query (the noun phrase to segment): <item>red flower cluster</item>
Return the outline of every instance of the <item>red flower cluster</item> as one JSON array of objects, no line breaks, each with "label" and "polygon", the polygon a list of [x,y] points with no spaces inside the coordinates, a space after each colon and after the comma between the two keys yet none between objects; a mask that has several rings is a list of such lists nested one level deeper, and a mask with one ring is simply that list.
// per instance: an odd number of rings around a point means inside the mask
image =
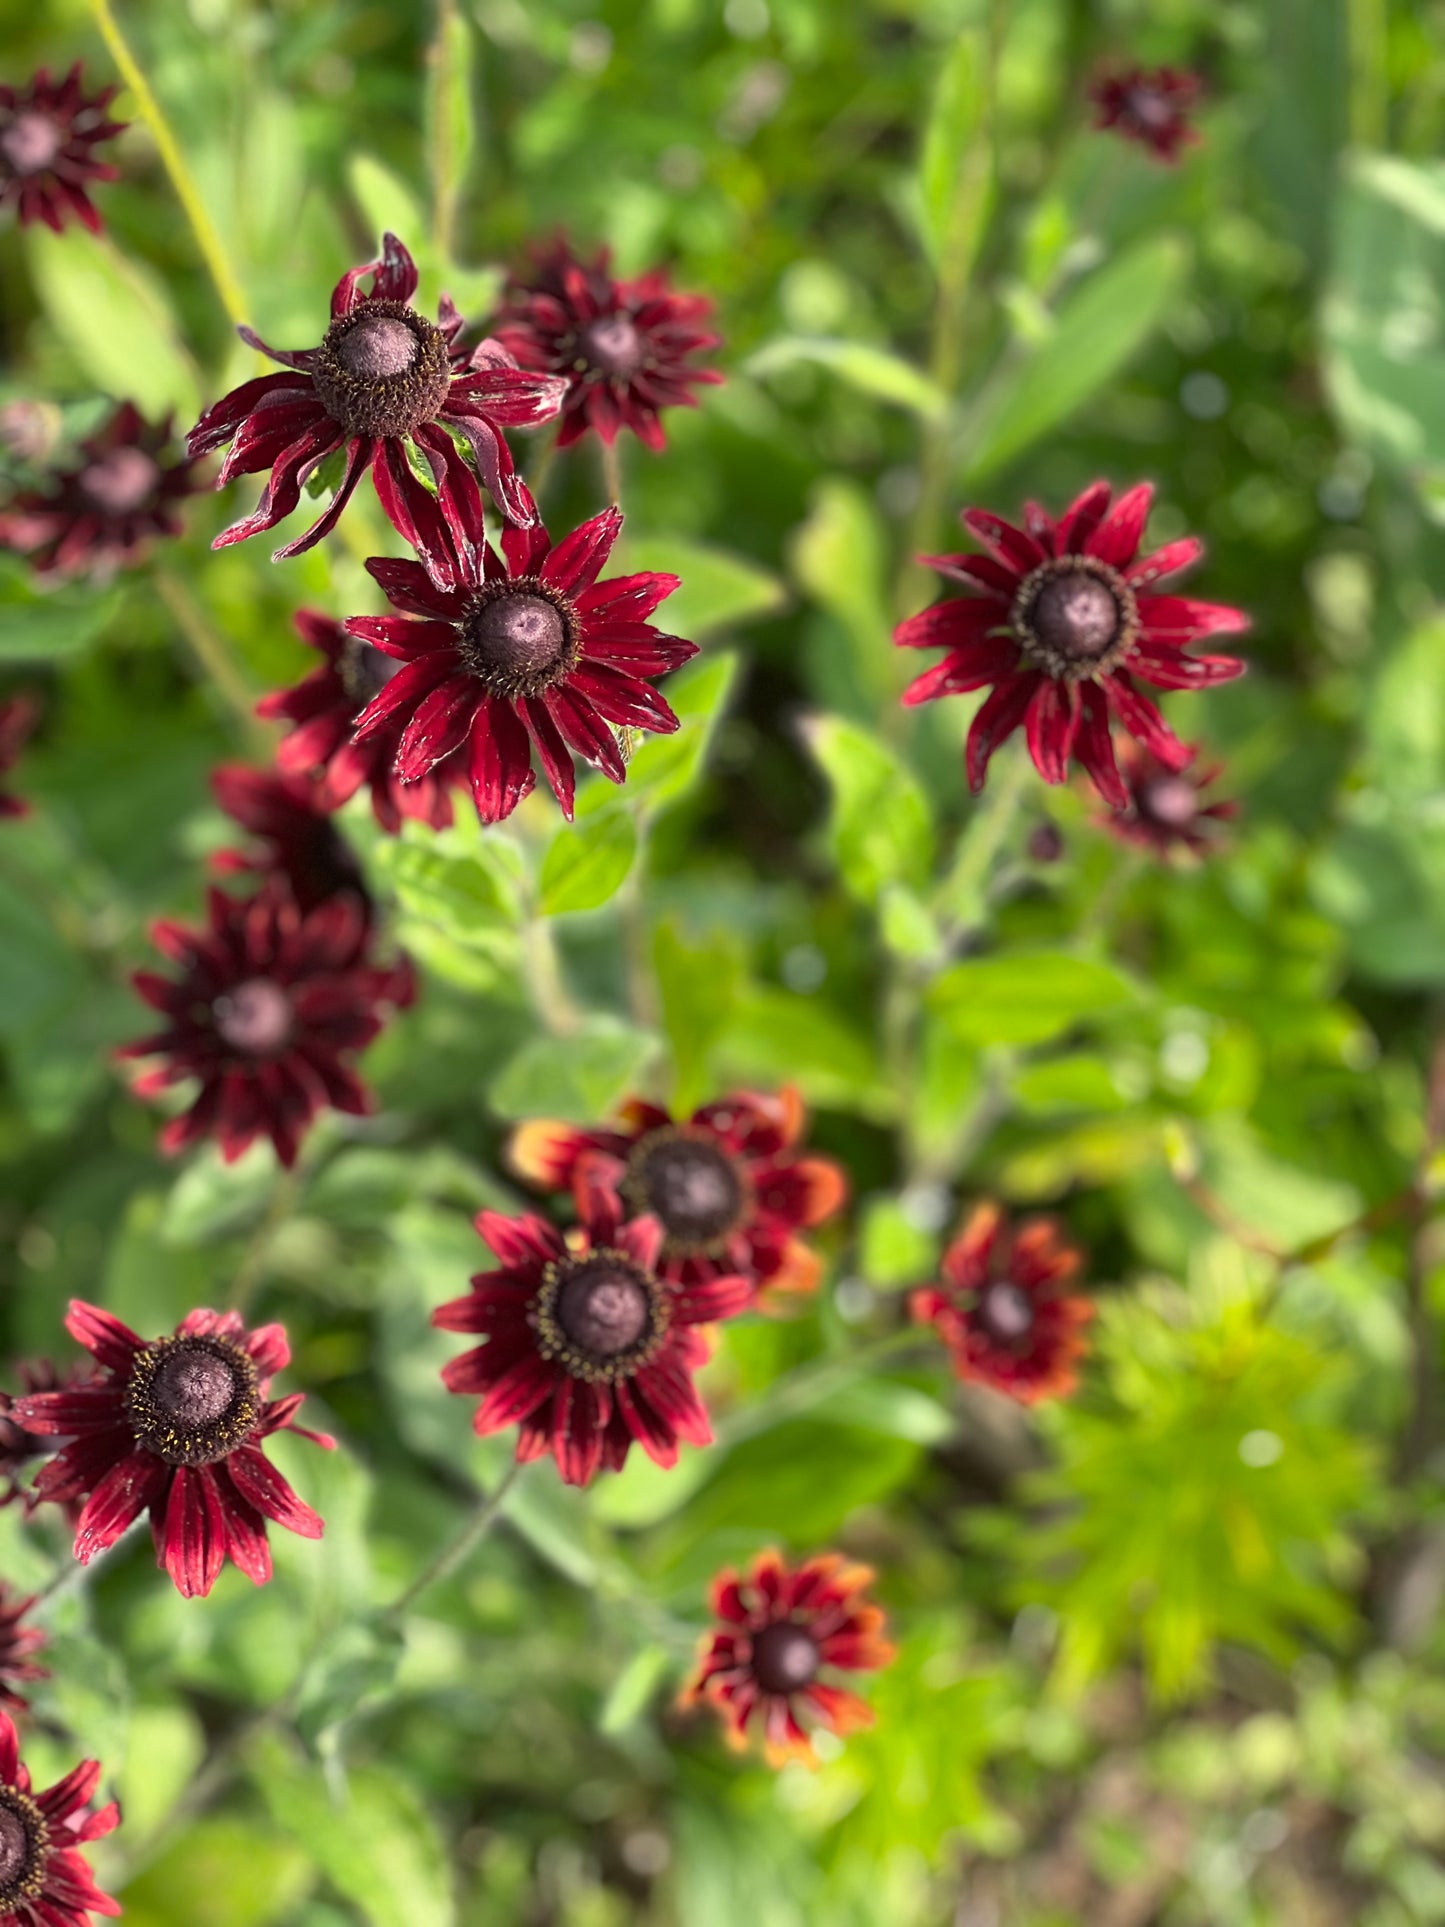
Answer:
[{"label": "red flower cluster", "polygon": [[1177,162],[1182,148],[1199,140],[1199,134],[1187,118],[1202,89],[1198,75],[1164,66],[1152,71],[1137,66],[1098,78],[1089,91],[1096,110],[1095,127],[1115,130],[1124,137],[1148,148],[1160,160],[1170,164]]},{"label": "red flower cluster", "polygon": [[19,1688],[50,1676],[47,1668],[37,1664],[34,1657],[48,1642],[43,1629],[25,1624],[25,1616],[36,1603],[35,1597],[15,1598],[7,1584],[0,1580],[0,1704],[18,1710],[24,1710],[28,1703]]},{"label": "red flower cluster", "polygon": [[22,226],[40,221],[58,233],[74,218],[95,234],[101,231],[102,221],[87,192],[88,183],[116,181],[120,174],[115,164],[96,158],[95,147],[123,132],[126,124],[108,119],[106,111],[118,88],[110,85],[87,99],[82,84],[82,65],[78,61],[60,82],[53,81],[47,69],[37,71],[26,90],[0,84],[0,208],[13,207]]},{"label": "red flower cluster", "polygon": [[339,895],[354,895],[369,918],[370,904],[360,866],[325,807],[319,787],[301,776],[256,769],[243,765],[224,765],[213,772],[210,784],[223,810],[264,847],[260,856],[239,850],[222,850],[213,859],[213,867],[222,874],[246,873],[284,877],[303,915]]},{"label": "red flower cluster", "polygon": [[40,1498],[64,1502],[82,1499],[74,1555],[84,1564],[111,1545],[148,1509],[159,1562],[185,1597],[208,1595],[227,1557],[258,1585],[270,1580],[272,1568],[265,1527],[268,1520],[309,1539],[321,1538],[322,1522],[263,1455],[263,1440],[281,1430],[291,1430],[330,1450],[335,1441],[294,1423],[304,1394],[269,1398],[271,1378],[290,1363],[285,1331],[276,1323],[248,1332],[236,1312],[192,1311],[171,1336],[148,1343],[103,1309],[77,1301],[70,1303],[66,1327],[104,1369],[94,1380],[66,1390],[36,1393],[15,1402],[15,1416],[30,1432],[61,1435],[72,1441],[44,1466],[36,1483]]},{"label": "red flower cluster", "polygon": [[1219,851],[1221,826],[1237,816],[1239,805],[1233,800],[1209,800],[1206,793],[1223,772],[1222,763],[1199,764],[1199,749],[1192,749],[1184,765],[1175,769],[1138,744],[1124,738],[1117,745],[1120,766],[1129,799],[1127,810],[1103,817],[1104,826],[1119,840],[1166,858],[1179,851],[1201,860]]},{"label": "red flower cluster", "polygon": [[29,1771],[20,1759],[17,1732],[8,1714],[0,1710],[0,1924],[12,1927],[87,1927],[90,1915],[120,1916],[121,1905],[97,1888],[79,1848],[112,1832],[120,1822],[119,1808],[114,1803],[87,1813],[102,1774],[98,1762],[86,1759],[50,1788],[35,1793]]}]

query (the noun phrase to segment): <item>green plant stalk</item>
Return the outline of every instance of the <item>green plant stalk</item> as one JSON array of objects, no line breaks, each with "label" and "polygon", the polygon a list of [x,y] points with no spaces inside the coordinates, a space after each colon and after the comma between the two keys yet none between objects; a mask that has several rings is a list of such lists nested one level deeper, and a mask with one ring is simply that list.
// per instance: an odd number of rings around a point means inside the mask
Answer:
[{"label": "green plant stalk", "polygon": [[234,327],[245,325],[248,305],[167,120],[116,19],[109,0],[88,0],[89,8],[123,80],[136,99],[142,117],[150,129],[164,165],[195,236],[199,248],[222,305]]},{"label": "green plant stalk", "polygon": [[399,1623],[413,1603],[426,1591],[460,1567],[490,1531],[502,1514],[507,1499],[522,1469],[522,1462],[514,1459],[491,1493],[483,1495],[460,1533],[379,1616],[379,1624],[391,1627]]},{"label": "green plant stalk", "polygon": [[451,46],[460,20],[455,0],[438,0],[436,32],[427,56],[434,106],[429,160],[433,184],[433,244],[442,263],[450,262],[454,256],[456,220],[462,182],[462,168],[447,109],[451,83]]},{"label": "green plant stalk", "polygon": [[270,752],[270,734],[255,716],[255,695],[237,668],[235,661],[187,586],[168,569],[160,568],[155,571],[155,584],[159,594],[198,661],[238,721],[244,735],[252,745]]},{"label": "green plant stalk", "polygon": [[1382,148],[1386,145],[1389,93],[1387,62],[1388,32],[1388,0],[1348,0],[1349,134],[1352,145],[1361,148]]}]

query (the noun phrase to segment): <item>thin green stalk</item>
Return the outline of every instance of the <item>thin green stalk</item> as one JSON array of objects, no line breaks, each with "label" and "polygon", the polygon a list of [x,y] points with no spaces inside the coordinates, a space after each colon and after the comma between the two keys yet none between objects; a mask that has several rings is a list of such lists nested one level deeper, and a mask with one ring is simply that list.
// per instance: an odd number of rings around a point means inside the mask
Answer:
[{"label": "thin green stalk", "polygon": [[535,916],[526,926],[523,939],[528,982],[534,1005],[545,1028],[553,1035],[564,1037],[575,1034],[582,1024],[582,1014],[567,988],[551,924],[547,917]]},{"label": "thin green stalk", "polygon": [[605,496],[608,505],[620,506],[622,497],[622,467],[619,443],[615,440],[611,442],[599,441]]},{"label": "thin green stalk", "polygon": [[514,1460],[491,1493],[483,1495],[461,1532],[379,1616],[378,1623],[383,1626],[396,1626],[421,1594],[447,1577],[461,1565],[488,1534],[501,1515],[508,1497],[522,1469],[521,1462]]},{"label": "thin green stalk", "polygon": [[162,567],[154,573],[157,590],[199,663],[237,719],[245,736],[255,745],[270,750],[270,735],[255,716],[255,695],[239,671],[233,657],[187,586],[169,570]]},{"label": "thin green stalk", "polygon": [[125,84],[134,95],[142,118],[150,129],[164,165],[189,222],[222,305],[234,327],[244,326],[248,315],[245,298],[167,120],[116,19],[109,0],[87,0],[93,17]]},{"label": "thin green stalk", "polygon": [[228,1299],[230,1310],[245,1313],[264,1275],[266,1262],[277,1232],[294,1208],[299,1190],[299,1172],[293,1168],[281,1172],[267,1211],[252,1233],[234,1277]]},{"label": "thin green stalk", "polygon": [[986,885],[996,860],[1011,831],[1032,774],[1032,764],[1018,743],[994,760],[993,779],[960,841],[952,869],[939,890],[940,904],[954,941],[981,920],[986,907]]},{"label": "thin green stalk", "polygon": [[527,480],[535,501],[540,505],[558,450],[559,422],[553,424],[543,443]]},{"label": "thin green stalk", "polygon": [[465,166],[465,147],[456,138],[456,128],[451,111],[452,96],[457,83],[455,63],[458,35],[467,32],[454,0],[437,0],[436,32],[428,53],[432,106],[430,148],[430,168],[433,185],[433,243],[439,259],[445,264],[454,258],[456,220]]},{"label": "thin green stalk", "polygon": [[1363,148],[1382,148],[1386,144],[1389,92],[1387,59],[1388,45],[1388,0],[1348,0],[1349,102],[1349,132],[1352,145]]}]

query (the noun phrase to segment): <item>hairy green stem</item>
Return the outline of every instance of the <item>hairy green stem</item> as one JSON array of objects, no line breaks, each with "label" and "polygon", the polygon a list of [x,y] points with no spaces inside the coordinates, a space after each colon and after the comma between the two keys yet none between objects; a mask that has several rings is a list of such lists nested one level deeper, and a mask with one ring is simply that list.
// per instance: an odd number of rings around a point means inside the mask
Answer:
[{"label": "hairy green stem", "polygon": [[436,31],[428,53],[433,104],[430,150],[430,163],[433,185],[433,244],[442,263],[449,262],[454,256],[456,219],[462,182],[462,168],[448,110],[448,100],[451,89],[453,42],[461,23],[455,0],[437,0]]},{"label": "hairy green stem", "polygon": [[239,723],[243,734],[254,747],[270,751],[270,734],[255,716],[255,697],[231,655],[187,585],[166,567],[155,571],[155,587],[196,658]]},{"label": "hairy green stem", "polygon": [[608,442],[599,440],[604,487],[607,505],[620,506],[622,497],[622,468],[620,448],[617,441]]},{"label": "hairy green stem", "polygon": [[483,1495],[460,1533],[379,1616],[379,1624],[392,1627],[401,1621],[410,1607],[423,1593],[458,1569],[488,1534],[502,1514],[507,1499],[522,1469],[521,1461],[514,1460],[491,1493]]}]

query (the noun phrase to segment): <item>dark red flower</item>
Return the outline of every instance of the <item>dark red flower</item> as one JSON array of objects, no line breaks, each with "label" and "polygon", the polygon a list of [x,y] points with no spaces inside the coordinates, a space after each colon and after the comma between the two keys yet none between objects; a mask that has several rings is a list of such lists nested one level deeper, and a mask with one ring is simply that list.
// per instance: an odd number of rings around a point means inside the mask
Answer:
[{"label": "dark red flower", "polygon": [[169,459],[177,453],[170,417],[148,424],[132,402],[124,402],[101,429],[80,444],[80,461],[56,469],[44,486],[16,494],[0,513],[0,545],[26,555],[39,574],[107,574],[141,561],[155,537],[175,538],[183,532],[176,505],[200,487],[194,459]]},{"label": "dark red flower", "polygon": [[[26,1709],[28,1702],[18,1688],[50,1676],[48,1669],[36,1663],[34,1657],[47,1643],[47,1635],[41,1628],[24,1624],[25,1616],[36,1603],[35,1597],[16,1598],[7,1583],[0,1581],[0,1704],[19,1710]],[[0,1823],[0,1851],[3,1851],[3,1823]]]},{"label": "dark red flower", "polygon": [[458,545],[438,519],[437,548],[426,569],[411,561],[373,558],[366,567],[404,617],[351,617],[346,632],[406,664],[364,710],[354,729],[358,743],[403,724],[396,752],[396,773],[405,782],[416,781],[465,746],[475,804],[483,823],[505,819],[534,786],[533,749],[567,818],[573,815],[575,752],[620,785],[627,769],[612,725],[671,734],[679,719],[649,682],[697,654],[697,645],[656,630],[648,619],[680,582],[674,575],[648,572],[598,581],[622,525],[621,511],[611,507],[553,546],[543,526],[502,531],[503,560],[485,540]]},{"label": "dark red flower", "polygon": [[98,1762],[86,1759],[46,1791],[34,1793],[30,1772],[20,1761],[16,1728],[7,1714],[0,1710],[0,1927],[87,1927],[90,1915],[120,1916],[121,1906],[95,1886],[88,1865],[77,1848],[112,1832],[120,1823],[119,1808],[114,1802],[90,1814],[85,1811],[94,1795],[102,1772]]},{"label": "dark red flower", "polygon": [[945,646],[946,657],[907,687],[902,700],[910,705],[993,686],[968,730],[966,765],[971,790],[982,789],[990,756],[1023,723],[1032,760],[1047,782],[1062,783],[1075,756],[1110,805],[1125,808],[1129,799],[1115,762],[1110,733],[1111,717],[1172,769],[1182,768],[1191,756],[1134,679],[1168,690],[1204,688],[1242,675],[1245,664],[1230,655],[1189,656],[1186,646],[1200,636],[1247,629],[1249,619],[1238,608],[1152,592],[1154,584],[1191,566],[1203,551],[1197,538],[1183,538],[1136,560],[1153,497],[1150,483],[1131,488],[1110,508],[1110,485],[1100,480],[1083,493],[1056,523],[1035,503],[1026,504],[1023,529],[981,510],[964,510],[961,523],[990,553],[920,558],[976,593],[936,604],[900,624],[894,640],[903,647]]},{"label": "dark red flower", "polygon": [[745,1576],[724,1569],[713,1582],[710,1604],[721,1625],[703,1640],[698,1671],[683,1692],[683,1704],[709,1701],[723,1717],[729,1744],[743,1748],[756,1715],[768,1763],[776,1767],[792,1759],[817,1764],[808,1729],[824,1728],[841,1735],[873,1723],[872,1710],[856,1695],[825,1680],[826,1672],[874,1672],[890,1663],[895,1651],[882,1637],[883,1613],[861,1597],[874,1574],[834,1553],[813,1556],[791,1571],[775,1550],[759,1555]]},{"label": "dark red flower", "polygon": [[522,367],[564,376],[567,384],[557,445],[568,446],[592,429],[609,446],[624,426],[655,451],[666,446],[659,411],[667,406],[696,405],[695,385],[719,383],[724,377],[713,369],[694,365],[693,358],[721,346],[721,337],[704,327],[714,305],[705,297],[672,292],[665,271],[655,269],[632,281],[616,280],[609,271],[610,252],[603,248],[591,263],[582,261],[561,238],[537,253],[530,275],[509,280],[495,337]]},{"label": "dark red flower", "polygon": [[649,1216],[624,1223],[612,1197],[599,1191],[585,1200],[584,1226],[567,1237],[542,1218],[531,1215],[513,1219],[485,1210],[475,1227],[501,1263],[498,1269],[473,1276],[471,1294],[437,1308],[431,1321],[443,1330],[485,1335],[486,1343],[451,1360],[441,1374],[449,1391],[481,1395],[473,1426],[481,1437],[517,1423],[516,1459],[524,1462],[552,1452],[565,1483],[586,1486],[603,1466],[620,1470],[634,1441],[663,1468],[676,1464],[680,1439],[706,1446],[713,1436],[692,1378],[709,1353],[698,1326],[733,1316],[750,1303],[753,1286],[741,1276],[722,1276],[694,1285],[676,1285],[658,1272],[663,1227]]},{"label": "dark red flower", "polygon": [[66,1329],[104,1366],[104,1375],[74,1390],[35,1394],[17,1402],[17,1416],[30,1430],[62,1434],[72,1441],[43,1468],[36,1485],[42,1499],[65,1501],[84,1498],[74,1549],[83,1565],[114,1543],[148,1509],[159,1562],[185,1597],[208,1595],[227,1557],[258,1585],[273,1572],[266,1532],[267,1519],[310,1540],[322,1537],[323,1523],[264,1456],[262,1442],[277,1431],[291,1430],[330,1450],[335,1441],[294,1423],[305,1394],[269,1398],[270,1380],[291,1362],[286,1333],[278,1323],[248,1331],[238,1313],[196,1309],[169,1335],[149,1344],[103,1309],[72,1299]]},{"label": "dark red flower", "polygon": [[[215,538],[218,549],[272,527],[297,508],[303,486],[330,454],[345,447],[346,454],[332,502],[305,534],[274,552],[276,560],[308,550],[333,528],[360,480],[370,469],[382,507],[402,535],[427,555],[431,522],[459,515],[454,497],[459,475],[471,476],[455,437],[469,448],[486,487],[507,520],[528,525],[536,519],[535,504],[515,469],[502,430],[545,422],[557,414],[566,385],[558,378],[522,371],[494,340],[483,341],[469,356],[456,345],[465,321],[444,295],[435,325],[409,305],[419,282],[413,258],[395,235],[387,233],[381,260],[350,270],[332,292],[331,325],[318,348],[300,352],[274,351],[247,328],[239,331],[248,343],[289,371],[248,381],[206,411],[187,439],[193,456],[232,444],[217,485],[241,475],[271,471],[256,511]],[[435,476],[439,493],[433,498],[410,475],[406,443],[414,443]],[[429,507],[419,527],[410,506],[418,490]],[[362,295],[358,283],[372,275],[371,293]]]},{"label": "dark red flower", "polygon": [[318,784],[306,777],[238,765],[222,765],[211,774],[212,789],[223,810],[247,832],[267,846],[262,857],[235,850],[220,851],[213,859],[214,867],[223,874],[251,873],[284,875],[303,914],[340,894],[353,893],[369,914],[370,902],[356,855],[334,825]]},{"label": "dark red flower", "polygon": [[357,1115],[370,1111],[372,1098],[345,1060],[371,1042],[384,1026],[387,1010],[410,1002],[415,986],[406,960],[386,968],[373,962],[363,906],[354,894],[335,896],[303,915],[282,878],[272,878],[249,900],[233,899],[214,887],[208,893],[208,927],[199,931],[165,919],[153,925],[154,942],[181,971],[174,980],[143,970],[132,977],[139,994],[167,1020],[164,1029],[120,1050],[121,1058],[164,1057],[165,1063],[135,1080],[136,1093],[147,1098],[195,1078],[201,1087],[186,1111],[165,1125],[162,1149],[173,1154],[210,1135],[218,1139],[224,1160],[233,1161],[258,1137],[269,1136],[283,1165],[292,1165],[303,1133],[326,1106]]},{"label": "dark red flower", "polygon": [[[37,722],[39,713],[38,705],[29,697],[21,695],[0,701],[0,775],[6,774],[16,763]],[[16,818],[28,813],[30,804],[24,799],[0,790],[0,818]]]},{"label": "dark red flower", "polygon": [[257,714],[267,719],[284,719],[296,725],[277,750],[277,768],[291,776],[315,776],[317,803],[323,810],[339,808],[364,785],[369,789],[375,819],[387,833],[397,834],[403,818],[426,822],[434,829],[446,828],[454,820],[449,788],[466,782],[465,758],[457,754],[414,782],[402,783],[393,769],[402,726],[378,732],[361,744],[353,741],[352,726],[363,709],[400,671],[400,664],[365,641],[347,635],[339,622],[317,612],[303,609],[294,618],[302,639],[325,656],[324,664],[293,687],[267,695],[257,706]]},{"label": "dark red flower", "polygon": [[1202,89],[1198,75],[1164,66],[1152,71],[1137,66],[1098,78],[1089,90],[1096,112],[1095,126],[1100,130],[1113,128],[1125,137],[1149,148],[1160,160],[1172,164],[1178,160],[1180,149],[1199,140],[1199,134],[1187,118]]},{"label": "dark red flower", "polygon": [[115,181],[120,171],[113,163],[96,159],[95,146],[120,134],[127,124],[107,119],[106,109],[119,89],[113,85],[86,99],[81,82],[82,66],[78,61],[60,82],[52,81],[48,69],[38,70],[26,90],[0,85],[0,208],[15,207],[21,226],[41,221],[59,234],[72,217],[97,234],[103,223],[87,192],[87,183]]},{"label": "dark red flower", "polygon": [[760,1289],[796,1293],[816,1290],[822,1260],[796,1233],[821,1224],[842,1208],[848,1194],[847,1174],[830,1158],[796,1155],[807,1115],[797,1090],[786,1088],[774,1096],[739,1091],[701,1107],[680,1124],[664,1109],[638,1098],[623,1105],[614,1128],[584,1129],[559,1121],[536,1119],[519,1126],[508,1147],[511,1164],[524,1178],[554,1193],[599,1185],[637,1214],[657,1217],[666,1233],[658,1270],[675,1283],[705,1282],[725,1272],[744,1275]]},{"label": "dark red flower", "polygon": [[1095,1316],[1092,1302],[1063,1292],[1082,1268],[1083,1254],[1065,1239],[1056,1220],[1035,1216],[1014,1228],[997,1204],[978,1204],[944,1254],[942,1284],[914,1291],[910,1302],[914,1320],[933,1324],[949,1349],[958,1378],[981,1383],[1026,1404],[1067,1394],[1076,1382],[1075,1364],[1085,1348],[1080,1329]]},{"label": "dark red flower", "polygon": [[1176,770],[1130,739],[1120,739],[1116,746],[1122,775],[1129,797],[1129,809],[1100,817],[1100,822],[1119,840],[1150,850],[1162,858],[1182,850],[1201,860],[1219,851],[1219,825],[1237,816],[1239,805],[1233,800],[1206,801],[1205,793],[1224,771],[1221,763],[1198,764],[1199,748],[1192,747],[1187,763]]},{"label": "dark red flower", "polygon": [[[19,1476],[32,1462],[50,1455],[59,1448],[53,1436],[30,1433],[14,1418],[14,1397],[0,1391],[0,1508],[19,1501],[31,1512],[38,1501],[33,1488]],[[93,1375],[89,1366],[72,1366],[63,1376],[49,1359],[21,1363],[18,1369],[23,1391],[21,1396],[45,1391],[71,1389],[90,1380]]]}]

